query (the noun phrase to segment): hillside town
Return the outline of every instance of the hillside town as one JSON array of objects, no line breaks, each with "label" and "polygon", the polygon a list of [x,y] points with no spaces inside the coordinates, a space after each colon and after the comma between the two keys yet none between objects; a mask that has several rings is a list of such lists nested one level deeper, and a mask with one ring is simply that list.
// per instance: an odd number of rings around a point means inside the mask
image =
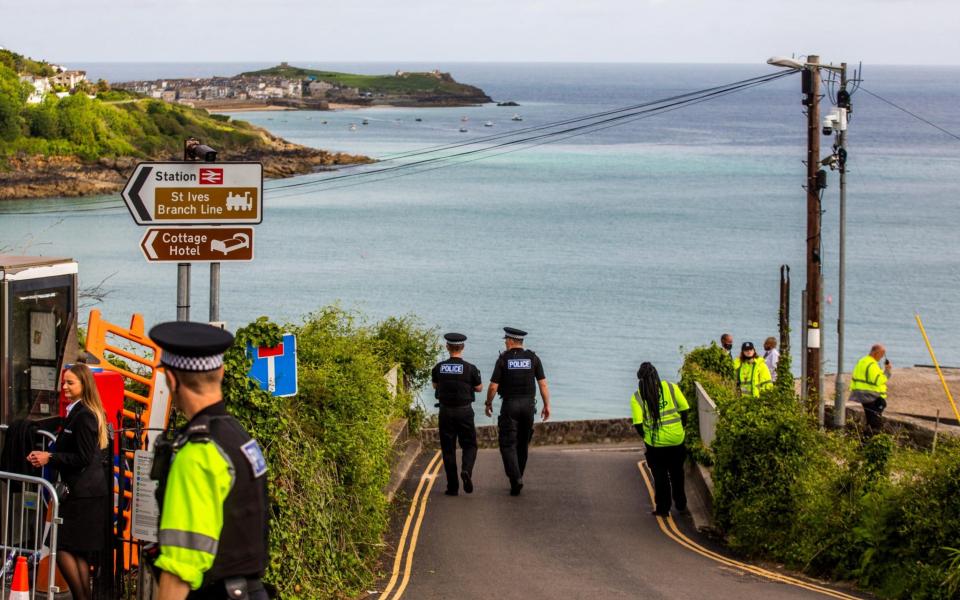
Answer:
[{"label": "hillside town", "polygon": [[86,78],[86,72],[81,70],[71,70],[59,65],[50,65],[54,73],[48,76],[43,75],[25,74],[20,74],[20,80],[33,86],[33,90],[27,98],[27,104],[39,104],[47,94],[54,94],[59,97],[63,97],[79,91],[89,91],[93,89]]}]

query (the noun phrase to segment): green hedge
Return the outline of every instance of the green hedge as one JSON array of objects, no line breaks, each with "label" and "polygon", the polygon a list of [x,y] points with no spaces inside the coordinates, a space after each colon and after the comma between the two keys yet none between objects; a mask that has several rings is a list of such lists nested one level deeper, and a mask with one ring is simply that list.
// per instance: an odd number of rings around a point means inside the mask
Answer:
[{"label": "green hedge", "polygon": [[[400,393],[395,399],[388,392],[384,374],[397,362],[396,347],[414,369],[404,375],[408,380],[420,380],[437,354],[436,334],[412,318],[393,319],[367,326],[359,315],[332,306],[307,316],[302,323],[280,327],[264,317],[237,332],[236,344],[227,352],[224,394],[230,409],[262,444],[269,466],[272,508],[271,533],[271,562],[266,579],[278,587],[285,600],[328,598],[354,595],[372,583],[388,520],[388,506],[382,493],[389,477],[390,442],[386,428],[390,419],[407,414],[411,401],[410,393]],[[250,364],[245,351],[248,342],[256,346],[277,344],[283,333],[295,333],[298,342],[299,392],[296,397],[275,399],[246,377]],[[404,343],[394,346],[387,339]]]},{"label": "green hedge", "polygon": [[732,380],[714,346],[689,352],[682,370],[687,384],[699,380],[718,405],[719,418],[716,438],[712,447],[715,521],[732,549],[744,556],[776,560],[813,575],[854,581],[886,598],[956,599],[960,583],[960,441],[942,441],[935,455],[900,446],[887,434],[861,440],[854,432],[822,432],[795,395],[786,353],[781,359],[777,385],[757,398],[739,398],[733,393]]}]

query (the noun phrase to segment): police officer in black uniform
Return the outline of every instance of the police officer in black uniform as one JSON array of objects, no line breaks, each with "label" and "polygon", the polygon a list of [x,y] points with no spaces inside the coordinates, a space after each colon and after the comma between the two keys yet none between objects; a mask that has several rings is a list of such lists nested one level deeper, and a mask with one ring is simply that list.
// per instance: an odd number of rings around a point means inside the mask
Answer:
[{"label": "police officer in black uniform", "polygon": [[522,347],[527,332],[511,327],[504,327],[506,351],[501,354],[496,363],[488,389],[485,410],[487,416],[492,416],[494,396],[499,393],[502,400],[500,414],[498,418],[499,436],[499,445],[505,471],[510,483],[510,495],[518,496],[523,486],[523,477],[528,455],[528,446],[533,434],[536,388],[539,387],[543,403],[541,417],[545,422],[550,417],[550,394],[540,358],[533,352]]},{"label": "police officer in black uniform", "polygon": [[444,335],[449,358],[436,364],[432,371],[432,382],[439,408],[439,433],[442,456],[447,482],[446,495],[458,496],[456,448],[458,439],[462,452],[462,465],[460,473],[464,491],[469,494],[473,492],[472,473],[477,453],[477,441],[472,404],[475,399],[475,393],[482,391],[482,380],[479,368],[461,358],[467,337],[459,333],[448,333]]},{"label": "police officer in black uniform", "polygon": [[223,355],[233,342],[233,336],[224,330],[201,323],[170,322],[155,326],[148,335],[163,351],[160,359],[173,402],[189,421],[171,441],[163,440],[156,442],[153,477],[160,480],[159,495],[162,499],[159,536],[160,553],[154,564],[161,571],[158,596],[160,600],[267,600],[267,594],[261,579],[269,562],[268,531],[267,466],[258,444],[226,410],[222,397]]}]

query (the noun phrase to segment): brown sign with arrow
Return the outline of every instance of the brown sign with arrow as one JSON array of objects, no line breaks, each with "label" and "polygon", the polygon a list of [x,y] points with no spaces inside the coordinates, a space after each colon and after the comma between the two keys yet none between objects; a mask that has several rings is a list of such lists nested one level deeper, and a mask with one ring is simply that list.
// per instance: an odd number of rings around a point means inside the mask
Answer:
[{"label": "brown sign with arrow", "polygon": [[249,261],[253,260],[253,227],[163,227],[148,229],[141,242],[141,248],[145,257],[148,262],[210,262]]}]

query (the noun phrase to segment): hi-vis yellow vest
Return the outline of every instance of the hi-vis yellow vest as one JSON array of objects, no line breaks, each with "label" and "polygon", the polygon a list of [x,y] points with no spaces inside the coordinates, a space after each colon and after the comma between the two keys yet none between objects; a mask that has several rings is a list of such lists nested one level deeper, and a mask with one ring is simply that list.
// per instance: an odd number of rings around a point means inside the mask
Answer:
[{"label": "hi-vis yellow vest", "polygon": [[850,389],[851,392],[861,390],[875,394],[882,398],[886,398],[887,394],[887,378],[877,361],[871,355],[867,355],[859,360],[852,374]]},{"label": "hi-vis yellow vest", "polygon": [[738,357],[734,362],[735,373],[739,389],[742,395],[748,396],[759,397],[761,390],[772,385],[770,371],[762,357],[755,357],[752,362],[744,362]]},{"label": "hi-vis yellow vest", "polygon": [[631,396],[631,407],[634,426],[642,423],[644,440],[647,445],[659,447],[680,445],[684,442],[685,436],[680,412],[689,410],[689,405],[684,395],[677,385],[661,380],[660,401],[660,422],[658,427],[654,429],[652,416],[645,413],[642,399],[637,391]]}]

